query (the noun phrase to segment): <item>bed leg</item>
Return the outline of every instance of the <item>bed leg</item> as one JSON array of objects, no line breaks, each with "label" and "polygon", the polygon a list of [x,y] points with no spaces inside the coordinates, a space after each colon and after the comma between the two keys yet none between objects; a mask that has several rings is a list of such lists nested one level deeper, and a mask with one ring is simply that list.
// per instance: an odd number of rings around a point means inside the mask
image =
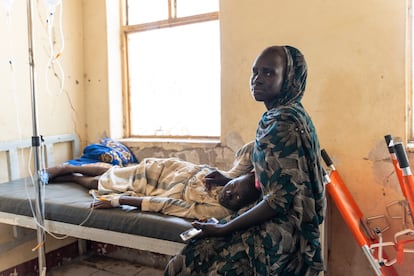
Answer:
[{"label": "bed leg", "polygon": [[87,241],[83,239],[78,239],[78,250],[79,256],[80,256],[84,255],[87,251]]}]

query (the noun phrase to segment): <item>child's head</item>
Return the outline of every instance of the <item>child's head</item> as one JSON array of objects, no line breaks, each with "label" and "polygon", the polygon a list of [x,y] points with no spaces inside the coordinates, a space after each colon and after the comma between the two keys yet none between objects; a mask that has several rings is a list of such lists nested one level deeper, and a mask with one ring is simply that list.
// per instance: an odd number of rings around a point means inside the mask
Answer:
[{"label": "child's head", "polygon": [[243,207],[244,207],[258,199],[261,193],[255,186],[255,176],[252,172],[238,177],[229,181],[223,188],[219,193],[218,198],[219,203],[223,206],[231,210],[236,211]]}]

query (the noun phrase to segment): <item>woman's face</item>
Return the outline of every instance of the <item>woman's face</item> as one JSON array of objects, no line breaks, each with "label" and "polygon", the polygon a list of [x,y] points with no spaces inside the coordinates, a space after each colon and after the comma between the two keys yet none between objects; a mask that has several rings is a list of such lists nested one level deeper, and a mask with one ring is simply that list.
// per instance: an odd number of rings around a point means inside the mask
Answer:
[{"label": "woman's face", "polygon": [[263,101],[268,109],[269,109],[274,101],[280,96],[286,71],[287,61],[286,55],[283,48],[279,47],[264,52],[257,57],[252,67],[252,70],[250,82],[250,86],[251,92],[256,101]]}]

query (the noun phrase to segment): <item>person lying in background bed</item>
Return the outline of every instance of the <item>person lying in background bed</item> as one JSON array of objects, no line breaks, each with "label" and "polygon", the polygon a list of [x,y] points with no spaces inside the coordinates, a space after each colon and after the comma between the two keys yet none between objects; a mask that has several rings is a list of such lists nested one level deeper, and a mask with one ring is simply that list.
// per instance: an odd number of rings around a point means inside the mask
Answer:
[{"label": "person lying in background bed", "polygon": [[[96,208],[113,208],[122,205],[136,206],[143,211],[149,211],[182,217],[203,220],[213,217],[220,219],[225,217],[255,201],[259,198],[260,192],[255,186],[255,176],[251,170],[252,166],[250,161],[252,144],[248,143],[237,152],[233,168],[229,171],[222,172],[208,165],[200,165],[174,158],[145,158],[138,164],[125,167],[114,166],[109,169],[98,165],[76,166],[66,165],[48,168],[49,183],[70,182],[75,182],[89,189],[97,189],[98,195],[112,194],[111,199],[98,200],[92,206]],[[120,196],[115,193],[125,194]]]}]

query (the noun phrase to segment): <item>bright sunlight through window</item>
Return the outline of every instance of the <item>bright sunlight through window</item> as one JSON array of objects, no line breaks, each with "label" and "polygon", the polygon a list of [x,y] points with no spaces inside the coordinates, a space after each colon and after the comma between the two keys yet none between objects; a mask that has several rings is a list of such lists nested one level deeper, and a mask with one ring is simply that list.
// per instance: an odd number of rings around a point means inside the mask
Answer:
[{"label": "bright sunlight through window", "polygon": [[[201,20],[193,13],[203,11],[208,13],[212,10],[217,12],[219,2],[210,0],[176,0],[176,10],[170,8],[167,14],[168,9],[161,5],[168,1],[133,1],[128,2],[141,4],[137,9],[137,16],[132,11],[132,5],[128,6],[128,21],[135,23],[138,27],[142,24],[142,30],[127,32],[127,49],[129,89],[129,122],[130,136],[163,137],[220,137],[220,55],[219,20]],[[150,5],[158,6],[153,9],[155,14],[151,15]],[[158,21],[152,22],[144,22],[149,19]],[[169,0],[170,5],[174,6],[173,0]],[[210,6],[215,3],[216,11]],[[139,21],[140,12],[143,19]],[[165,13],[165,20],[161,17]],[[145,6],[144,3],[153,3]]]}]

